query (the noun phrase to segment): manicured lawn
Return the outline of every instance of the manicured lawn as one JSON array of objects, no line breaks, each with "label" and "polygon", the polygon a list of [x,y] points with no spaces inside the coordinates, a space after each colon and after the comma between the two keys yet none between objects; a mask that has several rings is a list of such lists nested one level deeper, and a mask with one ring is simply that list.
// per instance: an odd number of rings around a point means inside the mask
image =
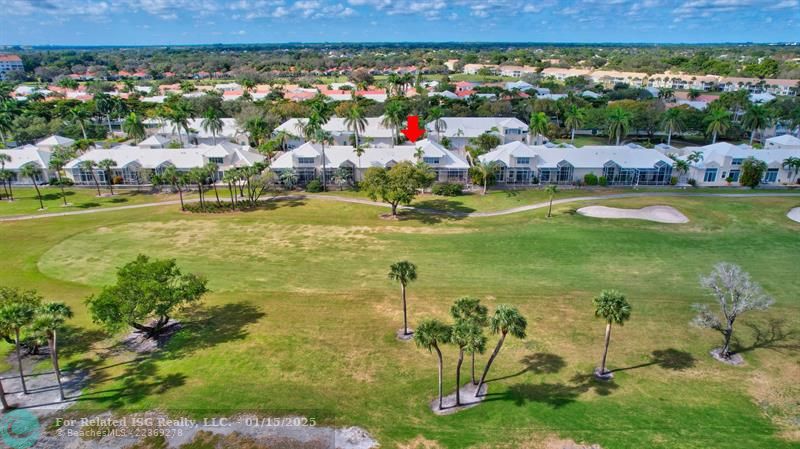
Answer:
[{"label": "manicured lawn", "polygon": [[66,197],[68,206],[64,206],[62,192],[58,187],[39,187],[46,210],[40,211],[40,204],[35,189],[31,187],[13,187],[14,201],[10,202],[4,194],[0,205],[0,216],[15,215],[23,215],[53,213],[130,205],[154,202],[177,200],[178,194],[153,194],[142,191],[138,192],[134,189],[115,189],[115,196],[105,196],[109,191],[101,187],[102,196],[98,197],[96,189],[82,188],[66,188]]},{"label": "manicured lawn", "polygon": [[[316,410],[341,425],[362,425],[387,447],[397,447],[421,436],[448,448],[532,446],[549,435],[600,444],[604,448],[796,448],[787,437],[799,397],[800,282],[796,271],[800,226],[784,217],[788,209],[800,205],[799,198],[660,198],[593,201],[623,208],[667,203],[692,219],[687,225],[668,225],[626,220],[604,221],[574,214],[579,204],[556,206],[550,220],[542,210],[494,218],[451,219],[416,215],[396,222],[379,219],[381,208],[311,199],[276,203],[268,210],[233,214],[182,214],[173,206],[1,224],[5,271],[0,269],[0,284],[36,288],[49,298],[67,300],[77,311],[70,337],[65,335],[65,366],[93,368],[95,381],[77,408],[85,410],[166,408],[205,417],[249,409],[301,414]],[[500,303],[516,304],[530,321],[527,340],[508,340],[490,375],[490,395],[486,403],[455,415],[435,418],[426,406],[436,391],[435,357],[409,343],[396,342],[394,333],[401,323],[398,287],[386,279],[389,263],[406,258],[418,264],[419,280],[409,286],[411,327],[428,315],[446,319],[449,306],[460,295],[480,296],[491,308]],[[156,257],[175,257],[186,270],[207,275],[211,290],[201,311],[183,317],[188,326],[159,354],[143,361],[113,351],[113,342],[93,326],[81,301],[113,278],[114,269],[141,252]],[[720,260],[739,263],[777,299],[770,312],[746,314],[738,324],[738,340],[748,365],[733,368],[711,360],[707,353],[720,339],[715,333],[690,327],[691,304],[709,299],[696,280]],[[597,383],[585,377],[599,361],[604,325],[593,317],[590,298],[604,288],[617,288],[626,293],[634,308],[632,321],[613,331],[610,368],[619,370],[613,383]],[[445,347],[446,391],[454,388],[455,348]],[[458,197],[465,205],[491,198],[493,204],[516,199],[501,191],[486,197]],[[537,191],[524,191],[525,203],[540,201]]]}]

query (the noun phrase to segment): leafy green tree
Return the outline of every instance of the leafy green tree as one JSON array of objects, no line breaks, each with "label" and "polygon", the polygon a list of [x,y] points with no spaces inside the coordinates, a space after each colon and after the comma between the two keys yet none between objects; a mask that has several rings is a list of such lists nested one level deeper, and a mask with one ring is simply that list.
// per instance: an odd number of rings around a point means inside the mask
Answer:
[{"label": "leafy green tree", "polygon": [[443,409],[443,359],[440,347],[439,345],[446,344],[450,342],[452,331],[451,327],[435,319],[426,319],[421,322],[417,328],[414,335],[414,340],[417,346],[432,352],[435,350],[438,358],[438,388],[439,410]]},{"label": "leafy green tree", "polygon": [[23,328],[30,325],[34,318],[36,309],[41,303],[41,297],[33,291],[21,291],[16,289],[2,288],[0,291],[0,329],[4,335],[9,335],[13,332],[20,380],[25,394],[28,394],[23,371],[21,349],[21,341],[20,334]]},{"label": "leafy green tree", "polygon": [[742,314],[751,310],[766,310],[774,303],[774,299],[764,292],[760,285],[751,279],[749,274],[737,265],[723,262],[715,265],[711,273],[707,276],[701,277],[700,285],[709,290],[711,295],[720,306],[720,317],[716,315],[704,304],[695,304],[694,308],[698,313],[692,323],[698,327],[714,329],[723,335],[723,345],[719,352],[721,358],[729,359],[731,355],[730,341],[733,335],[735,321]]},{"label": "leafy green tree", "polygon": [[720,108],[713,108],[708,111],[704,120],[707,126],[706,132],[712,134],[712,144],[716,143],[718,134],[724,134],[731,126],[730,114],[727,110]]},{"label": "leafy green tree", "polygon": [[146,135],[146,131],[142,122],[138,115],[134,112],[130,112],[124,120],[122,124],[122,129],[126,134],[129,138],[133,139],[137,143],[144,139]]},{"label": "leafy green tree", "polygon": [[[450,313],[456,322],[467,321],[472,323],[480,329],[488,325],[488,311],[487,307],[481,304],[479,299],[470,297],[461,297],[451,307]],[[479,351],[474,350],[470,350],[471,360],[471,380],[474,385],[477,385],[477,380],[475,374],[475,352],[483,353],[483,349],[485,349],[485,340],[484,342],[484,348]]]},{"label": "leafy green tree", "polygon": [[759,185],[764,176],[767,171],[768,167],[766,163],[751,156],[747,158],[742,162],[739,180],[740,184],[754,189]]},{"label": "leafy green tree", "polygon": [[372,167],[367,170],[361,183],[361,188],[374,202],[379,198],[384,202],[390,204],[392,216],[397,216],[397,206],[410,204],[416,196],[418,190],[425,182],[424,177],[428,175],[425,170],[406,161],[398,164],[388,169],[381,167]]},{"label": "leafy green tree", "polygon": [[29,163],[22,166],[19,172],[20,176],[24,178],[30,178],[35,188],[40,205],[40,209],[45,209],[45,208],[41,194],[41,192],[38,186],[39,183],[36,178],[41,175],[41,168],[34,163]]},{"label": "leafy green tree", "polygon": [[544,137],[546,137],[550,121],[545,112],[533,112],[530,117],[529,134],[530,136],[536,135],[535,144],[538,145],[542,145]]},{"label": "leafy green tree", "polygon": [[60,397],[62,401],[65,399],[64,391],[61,379],[61,372],[59,367],[57,337],[57,333],[63,326],[66,320],[74,316],[71,308],[64,303],[60,302],[51,302],[44,304],[37,309],[33,323],[33,329],[44,334],[46,337],[51,360],[59,387]]},{"label": "leafy green tree", "polygon": [[[151,338],[158,337],[169,320],[171,315],[179,308],[194,305],[208,290],[206,286],[207,282],[204,278],[193,274],[183,274],[174,259],[157,260],[140,254],[136,259],[117,270],[117,279],[114,285],[104,287],[100,294],[91,296],[85,300],[93,320],[111,330],[118,330],[127,325],[136,329]],[[145,323],[154,318],[155,322],[149,325]]]},{"label": "leafy green tree", "polygon": [[406,293],[407,285],[417,279],[416,265],[408,261],[400,261],[390,265],[390,270],[388,274],[388,278],[399,283],[401,287],[401,294],[403,310],[403,335],[408,336],[407,306]]},{"label": "leafy green tree", "polygon": [[593,298],[593,302],[595,309],[595,316],[606,320],[606,325],[603,354],[598,374],[602,376],[607,375],[606,364],[607,356],[611,335],[611,328],[612,324],[622,325],[630,318],[631,312],[631,307],[624,295],[615,290],[603,290],[599,296]]},{"label": "leafy green tree", "polygon": [[117,162],[112,159],[108,158],[102,160],[97,163],[97,166],[105,172],[106,182],[112,196],[114,195],[113,186],[113,175],[112,168],[117,167]]},{"label": "leafy green tree", "polygon": [[478,160],[480,155],[487,153],[501,144],[501,138],[492,132],[486,132],[478,136],[469,140],[469,145],[466,146],[466,150],[469,157],[470,163],[474,165]]},{"label": "leafy green tree", "polygon": [[621,139],[625,137],[629,133],[631,126],[632,114],[621,107],[613,107],[608,110],[606,121],[607,119],[607,128],[609,139],[615,139],[616,145],[619,146]]},{"label": "leafy green tree", "polygon": [[494,315],[489,319],[489,326],[492,334],[500,334],[500,337],[485,367],[476,389],[476,395],[480,394],[482,387],[486,380],[489,371],[494,361],[502,348],[505,339],[508,334],[523,340],[526,336],[527,321],[523,315],[515,307],[506,305],[499,305],[495,311]]}]

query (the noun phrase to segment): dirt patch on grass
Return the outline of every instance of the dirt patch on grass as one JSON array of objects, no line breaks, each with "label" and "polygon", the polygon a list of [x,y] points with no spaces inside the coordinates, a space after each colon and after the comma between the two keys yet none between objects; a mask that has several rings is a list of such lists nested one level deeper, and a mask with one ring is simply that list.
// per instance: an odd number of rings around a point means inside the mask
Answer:
[{"label": "dirt patch on grass", "polygon": [[[133,330],[121,340],[121,346],[130,351],[138,354],[154,352],[165,345],[182,327],[181,323],[175,320],[169,320],[161,332],[156,338],[150,338],[142,332],[138,330]],[[148,325],[153,325],[153,322]]]},{"label": "dirt patch on grass", "polygon": [[400,443],[397,445],[398,449],[442,449],[443,447],[438,442],[434,440],[430,440],[421,435],[420,435],[405,443]]},{"label": "dirt patch on grass", "polygon": [[487,384],[482,384],[480,394],[475,395],[478,387],[470,382],[468,382],[460,388],[460,399],[461,405],[456,405],[456,393],[454,392],[444,397],[441,410],[439,407],[439,402],[438,397],[431,401],[430,407],[433,412],[438,415],[449,415],[479,405],[485,397],[488,388]]}]

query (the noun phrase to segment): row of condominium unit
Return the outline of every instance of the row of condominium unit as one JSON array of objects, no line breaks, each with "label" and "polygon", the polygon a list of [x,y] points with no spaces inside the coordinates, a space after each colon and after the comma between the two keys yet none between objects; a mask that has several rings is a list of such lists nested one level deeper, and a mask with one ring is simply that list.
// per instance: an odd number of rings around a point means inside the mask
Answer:
[{"label": "row of condominium unit", "polygon": [[[108,173],[114,182],[130,185],[149,183],[149,174],[161,172],[170,165],[183,172],[212,163],[218,166],[218,180],[229,169],[267,161],[276,174],[292,170],[300,184],[322,177],[323,169],[327,171],[327,180],[333,180],[335,174],[347,173],[351,180],[359,180],[369,167],[389,167],[404,161],[425,162],[437,172],[439,181],[469,183],[469,165],[464,148],[470,139],[488,132],[499,137],[501,144],[479,158],[483,161],[497,163],[497,183],[514,185],[569,184],[581,181],[589,173],[605,177],[610,185],[668,185],[674,175],[682,183],[694,179],[698,185],[715,186],[737,184],[742,162],[750,156],[763,161],[768,167],[762,182],[771,185],[798,184],[798,171],[787,160],[800,157],[800,138],[787,134],[767,139],[764,150],[722,142],[701,147],[676,148],[665,145],[647,148],[634,144],[615,146],[586,146],[578,148],[569,145],[546,142],[534,146],[527,125],[515,118],[495,117],[472,118],[447,117],[437,131],[432,124],[427,124],[428,138],[415,143],[393,144],[394,131],[380,125],[380,118],[371,118],[358,139],[366,145],[360,157],[353,149],[354,136],[341,119],[333,118],[325,126],[333,137],[333,144],[323,146],[300,138],[304,119],[290,119],[275,131],[287,137],[286,150],[270,161],[245,144],[247,137],[235,125],[232,119],[226,119],[223,131],[214,135],[202,130],[198,123],[190,123],[191,132],[178,138],[168,126],[152,124],[149,137],[136,145],[124,144],[109,148],[89,149],[65,164],[63,172],[77,184],[106,183]],[[75,142],[60,136],[51,136],[35,144],[0,151],[11,158],[2,164],[14,184],[44,183],[56,177],[51,160],[55,147],[69,147]],[[107,172],[97,167],[87,171],[85,161],[99,162],[106,159],[114,160],[114,166]],[[686,159],[690,167],[686,172],[675,170],[675,159]],[[32,163],[37,171],[33,178],[22,176],[22,168]],[[689,157],[698,151],[703,157]]]}]

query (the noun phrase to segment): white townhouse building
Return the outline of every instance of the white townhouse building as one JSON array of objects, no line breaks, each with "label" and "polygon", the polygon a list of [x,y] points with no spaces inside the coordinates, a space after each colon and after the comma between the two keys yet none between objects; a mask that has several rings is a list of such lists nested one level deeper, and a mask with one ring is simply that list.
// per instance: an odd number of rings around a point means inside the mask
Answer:
[{"label": "white townhouse building", "polygon": [[626,146],[588,146],[580,148],[565,148],[541,146],[530,146],[519,141],[499,146],[493,151],[478,157],[482,162],[495,162],[499,167],[496,177],[497,182],[501,184],[522,186],[536,184],[572,184],[578,181],[583,181],[585,175],[592,173],[598,177],[605,176],[609,185],[669,185],[672,174],[672,160],[655,150],[634,145]]},{"label": "white townhouse building", "polygon": [[682,150],[682,158],[686,159],[689,153],[696,151],[701,152],[703,157],[700,161],[691,163],[688,178],[695,179],[700,186],[717,186],[738,185],[742,164],[746,158],[752,157],[767,163],[767,170],[761,183],[767,185],[798,184],[799,174],[784,166],[783,161],[790,157],[800,157],[800,147],[791,148],[755,149],[745,145],[735,145],[725,142],[719,142],[715,144],[695,148],[689,147]]},{"label": "white townhouse building", "polygon": [[[419,141],[412,145],[399,145],[392,147],[367,147],[359,159],[353,147],[338,145],[324,147],[326,177],[328,182],[332,181],[337,170],[343,169],[349,172],[351,180],[360,180],[369,167],[381,167],[388,168],[405,161],[414,163],[418,162],[417,152],[421,151],[422,161],[431,166],[437,174],[437,181],[467,183],[469,165],[465,160],[437,143],[426,139]],[[270,168],[279,175],[284,171],[293,170],[297,176],[299,184],[304,184],[314,179],[321,179],[323,167],[323,153],[321,144],[305,143],[296,149],[286,152],[273,161]]]},{"label": "white townhouse building", "polygon": [[95,177],[101,184],[106,183],[106,174],[102,169],[94,168],[94,174],[81,168],[82,161],[90,160],[96,163],[109,158],[117,163],[112,170],[112,177],[122,177],[122,185],[148,184],[150,173],[160,173],[168,167],[173,166],[180,171],[187,171],[197,167],[202,167],[209,163],[216,163],[219,167],[216,179],[221,179],[225,171],[235,167],[250,166],[265,160],[264,156],[249,151],[246,147],[225,142],[215,145],[202,144],[196,147],[173,149],[146,148],[125,145],[108,149],[96,149],[88,151],[65,165],[65,172],[77,185],[93,185]]},{"label": "white townhouse building", "polygon": [[[373,145],[393,145],[393,130],[382,125],[384,116],[376,117],[366,118],[367,123],[364,131],[358,134],[361,143],[369,143]],[[353,130],[348,128],[344,118],[337,117],[333,117],[322,127],[332,135],[336,145],[346,146],[351,145],[354,134]],[[301,118],[292,118],[281,124],[275,129],[275,133],[283,131],[293,137],[289,140],[287,144],[289,148],[295,148],[307,142],[303,136],[303,128],[309,119]]]},{"label": "white townhouse building", "polygon": [[[443,120],[446,126],[440,137],[447,137],[451,143],[451,148],[458,149],[464,149],[471,139],[486,133],[493,133],[501,139],[501,143],[527,140],[529,126],[515,117],[444,117],[439,120]],[[428,122],[425,127],[430,137],[438,141],[439,137],[433,122]]]},{"label": "white townhouse building", "polygon": [[591,70],[586,69],[564,68],[553,67],[543,68],[541,75],[544,77],[551,77],[559,81],[563,81],[567,78],[572,77],[587,77],[591,74]]},{"label": "white townhouse building", "polygon": [[[0,149],[0,153],[8,156],[12,159],[4,164],[4,168],[12,175],[10,180],[12,184],[32,185],[34,181],[39,184],[48,182],[51,178],[56,177],[55,172],[49,169],[49,164],[51,156],[51,151],[45,148],[41,148],[33,145],[25,145],[25,146],[9,149]],[[22,177],[20,173],[24,166],[32,165],[38,169],[38,174],[34,179]]]},{"label": "white townhouse building", "polygon": [[[223,125],[222,130],[215,136],[209,131],[205,130],[202,125],[203,119],[189,119],[188,123],[190,131],[189,142],[186,142],[186,136],[183,130],[181,130],[181,138],[184,144],[208,144],[213,145],[225,141],[241,143],[247,143],[247,136],[245,132],[238,127],[234,118],[221,118]],[[174,127],[171,123],[158,119],[148,119],[143,122],[146,128],[151,135],[157,135],[160,137],[155,141],[151,141],[149,145],[155,145],[157,141],[163,141],[163,138],[168,138],[166,145],[173,141],[178,141],[178,134]]]}]

